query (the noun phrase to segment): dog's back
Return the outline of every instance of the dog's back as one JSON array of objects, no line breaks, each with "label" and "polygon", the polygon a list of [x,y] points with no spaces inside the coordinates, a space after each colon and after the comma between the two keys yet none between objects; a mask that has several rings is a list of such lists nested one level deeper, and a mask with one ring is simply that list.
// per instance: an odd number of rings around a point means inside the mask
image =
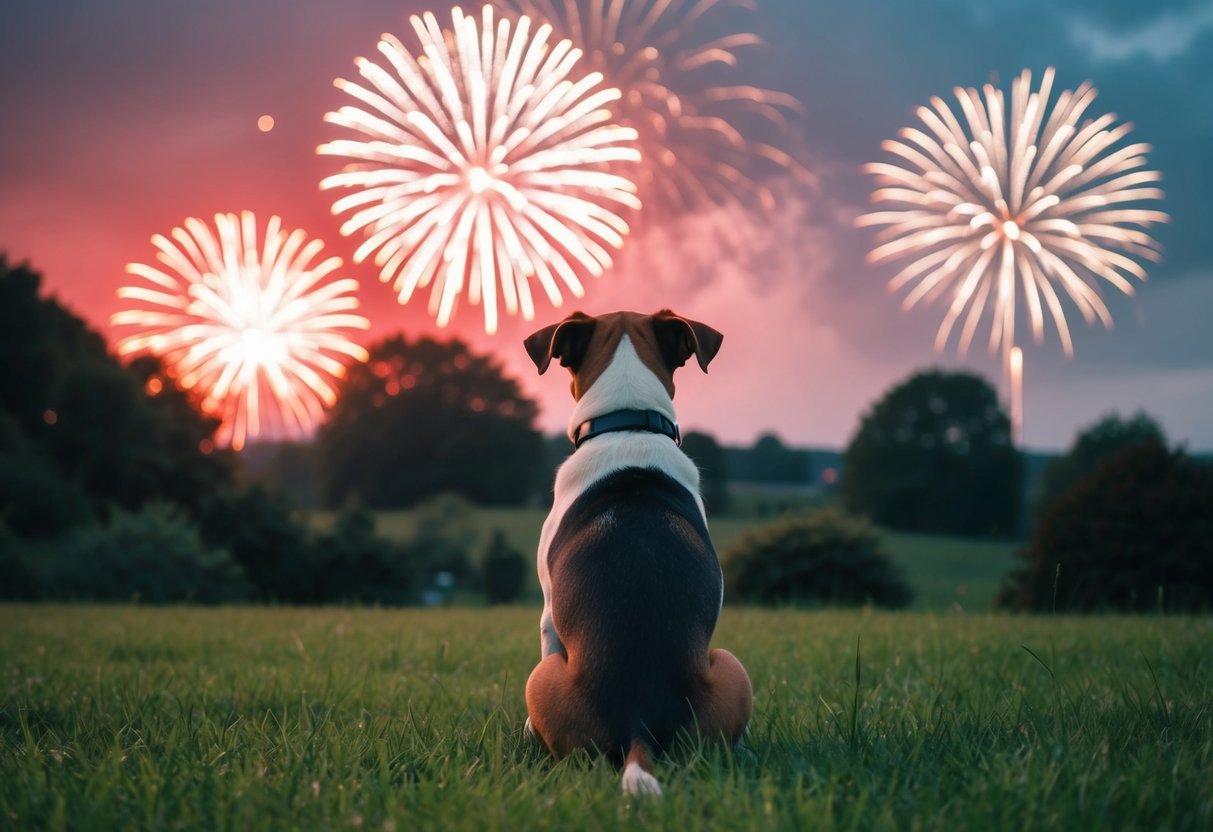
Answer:
[{"label": "dog's back", "polygon": [[561,588],[553,600],[553,621],[568,652],[570,668],[595,705],[609,739],[606,754],[620,763],[632,740],[641,737],[659,749],[669,744],[678,729],[690,727],[693,717],[688,703],[695,698],[721,603],[722,581],[718,560],[696,501],[681,484],[657,469],[627,468],[603,477],[580,495],[566,512],[549,549],[548,563],[552,581]]}]

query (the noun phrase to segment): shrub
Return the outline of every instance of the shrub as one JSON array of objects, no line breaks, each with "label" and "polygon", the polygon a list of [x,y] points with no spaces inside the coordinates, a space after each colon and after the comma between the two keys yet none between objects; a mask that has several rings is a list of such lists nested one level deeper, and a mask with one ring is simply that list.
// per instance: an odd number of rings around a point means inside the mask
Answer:
[{"label": "shrub", "polygon": [[509,545],[503,532],[495,530],[482,560],[481,569],[481,584],[487,600],[490,604],[508,603],[517,600],[521,594],[525,583],[527,560],[521,553]]},{"label": "shrub", "polygon": [[21,540],[0,517],[0,600],[10,600],[27,599],[34,596],[34,581],[25,546]]},{"label": "shrub", "polygon": [[307,528],[294,517],[294,506],[286,498],[259,485],[235,490],[230,489],[213,495],[204,502],[201,510],[200,527],[203,541],[210,546],[225,548],[243,569],[251,585],[255,599],[297,603],[317,600],[318,589]]},{"label": "shrub", "polygon": [[61,598],[113,601],[137,600],[152,603],[196,602],[213,603],[239,600],[247,596],[249,587],[242,570],[224,550],[204,546],[197,530],[176,507],[156,502],[134,512],[114,511],[106,524],[77,530],[56,547],[47,568],[43,594]]},{"label": "shrub", "polygon": [[823,509],[808,515],[789,515],[767,524],[744,532],[727,547],[721,556],[726,584],[726,595],[730,600],[772,604],[820,604],[832,606],[855,606],[869,603],[888,608],[904,607],[912,600],[912,592],[900,570],[885,551],[876,530],[866,521],[833,509]]},{"label": "shrub", "polygon": [[1017,554],[1027,565],[1009,577],[997,599],[998,605],[1016,610],[1084,612],[1108,610],[1135,611],[1193,611],[1213,609],[1213,465],[1192,459],[1180,450],[1170,451],[1157,438],[1124,448],[1097,466],[1096,471],[1057,497],[1044,512],[1032,541]]},{"label": "shrub", "polygon": [[420,595],[421,571],[416,554],[412,549],[375,534],[373,515],[364,508],[354,505],[343,510],[336,520],[331,532],[316,537],[314,558],[318,593],[317,601],[328,602],[393,604],[415,604]]},{"label": "shrub", "polygon": [[474,582],[475,574],[471,558],[472,548],[479,539],[470,502],[457,494],[448,492],[439,495],[422,504],[416,511],[414,531],[409,546],[417,551],[425,582],[431,583],[439,573],[449,573],[456,587],[466,588]]}]

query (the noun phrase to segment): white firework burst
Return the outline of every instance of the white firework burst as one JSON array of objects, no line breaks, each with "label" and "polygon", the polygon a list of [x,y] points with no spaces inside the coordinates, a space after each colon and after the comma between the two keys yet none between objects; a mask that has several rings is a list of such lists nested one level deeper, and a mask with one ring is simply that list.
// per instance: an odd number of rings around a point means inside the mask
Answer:
[{"label": "white firework burst", "polygon": [[718,32],[729,23],[720,19],[729,10],[754,11],[752,0],[504,0],[505,5],[552,23],[586,53],[587,64],[625,92],[619,106],[620,122],[637,130],[644,163],[640,170],[641,196],[647,206],[661,205],[663,214],[728,202],[750,194],[771,210],[776,200],[761,178],[770,173],[784,180],[790,175],[809,180],[808,174],[788,153],[769,141],[786,133],[788,115],[802,108],[793,96],[750,83],[738,72],[742,52],[764,45],[757,33],[742,31]]},{"label": "white firework burst", "polygon": [[167,236],[155,235],[152,240],[161,269],[134,262],[125,271],[144,280],[116,291],[131,306],[111,316],[111,325],[139,327],[139,331],[118,341],[117,351],[123,355],[147,352],[161,357],[169,374],[184,388],[201,393],[203,409],[221,419],[216,441],[239,450],[250,436],[301,437],[309,433],[336,399],[335,380],[345,375],[345,360],[365,361],[368,353],[341,330],[370,328],[367,319],[351,312],[358,307],[356,279],[348,278],[326,281],[342,262],[336,256],[314,263],[324,244],[319,240],[308,241],[304,231],[283,232],[280,217],[272,216],[265,228],[263,249],[257,246],[257,221],[252,213],[215,215],[215,230],[197,218],[189,218]]},{"label": "white firework burst", "polygon": [[1135,290],[1130,278],[1147,279],[1141,260],[1158,260],[1161,252],[1148,228],[1170,218],[1141,204],[1161,199],[1160,173],[1146,168],[1147,143],[1120,144],[1133,125],[1116,123],[1115,114],[1082,120],[1097,92],[1089,82],[1060,94],[1050,110],[1049,101],[1055,72],[1048,67],[1036,92],[1031,89],[1031,73],[1025,69],[1013,83],[1009,112],[1002,92],[992,86],[956,89],[960,118],[938,96],[916,111],[925,129],[913,127],[900,131],[901,141],[885,141],[881,148],[898,157],[897,162],[865,165],[879,185],[872,200],[899,206],[859,217],[860,226],[884,226],[868,259],[875,263],[907,257],[910,261],[888,284],[893,292],[913,284],[902,305],[907,308],[945,294],[951,300],[936,339],[936,350],[943,350],[958,319],[965,317],[957,347],[964,354],[988,305],[992,310],[990,349],[1008,353],[1015,343],[1016,299],[1021,288],[1035,340],[1043,340],[1044,308],[1048,308],[1067,356],[1074,352],[1061,295],[1068,296],[1089,325],[1098,320],[1110,328],[1113,320],[1100,292],[1101,280],[1130,295]]},{"label": "white firework burst", "polygon": [[333,213],[353,212],[341,227],[344,235],[363,230],[367,236],[354,255],[359,262],[373,253],[382,281],[391,283],[403,304],[420,288],[432,284],[428,309],[443,327],[450,321],[461,293],[483,306],[485,330],[497,330],[499,290],[507,313],[534,317],[531,281],[535,279],[554,307],[562,304],[562,286],[579,298],[584,292],[582,275],[600,276],[612,263],[611,251],[620,247],[629,228],[617,211],[640,208],[635,186],[617,165],[639,162],[635,130],[616,125],[608,107],[621,96],[617,89],[603,87],[600,73],[577,74],[580,52],[568,41],[550,42],[551,25],[536,25],[528,18],[495,21],[492,7],[484,6],[480,20],[453,9],[451,30],[443,31],[432,13],[410,18],[421,51],[417,57],[394,36],[384,33],[377,47],[387,66],[360,57],[356,62],[363,83],[338,80],[335,84],[358,101],[326,116],[326,120],[358,135],[321,145],[317,152],[354,160],[342,172],[324,179],[320,187],[351,189],[333,204]]}]

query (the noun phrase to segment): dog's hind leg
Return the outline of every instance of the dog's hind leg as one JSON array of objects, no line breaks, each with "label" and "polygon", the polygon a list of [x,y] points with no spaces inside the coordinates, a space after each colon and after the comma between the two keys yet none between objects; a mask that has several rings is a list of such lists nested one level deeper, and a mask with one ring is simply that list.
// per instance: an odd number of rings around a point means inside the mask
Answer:
[{"label": "dog's hind leg", "polygon": [[717,648],[710,651],[707,671],[704,676],[704,683],[692,701],[698,732],[705,739],[712,740],[722,738],[732,747],[736,747],[741,740],[752,713],[753,701],[752,687],[748,675],[739,660],[729,651]]},{"label": "dog's hind leg", "polygon": [[527,682],[525,694],[529,726],[558,759],[580,748],[589,751],[605,749],[610,741],[606,732],[592,715],[594,711],[574,682],[574,676],[564,655],[557,652],[545,657],[532,672]]}]

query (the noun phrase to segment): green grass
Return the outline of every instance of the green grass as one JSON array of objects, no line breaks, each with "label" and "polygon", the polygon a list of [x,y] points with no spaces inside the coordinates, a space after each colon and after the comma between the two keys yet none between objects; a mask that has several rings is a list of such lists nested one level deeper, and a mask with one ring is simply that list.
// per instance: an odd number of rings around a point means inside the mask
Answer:
[{"label": "green grass", "polygon": [[[1014,553],[1016,544],[1003,541],[971,540],[934,535],[882,532],[888,551],[903,566],[915,593],[914,609],[944,611],[958,607],[966,611],[984,611],[992,608],[993,599],[1002,579],[1015,565]],[[471,510],[470,518],[483,548],[494,530],[501,530],[511,545],[528,556],[535,552],[546,509],[476,508]],[[725,515],[709,521],[716,548],[720,551],[743,530],[770,520]],[[414,527],[414,511],[392,511],[378,513],[378,531],[389,536],[407,537]],[[531,576],[528,597],[538,600],[539,592],[535,577]],[[316,522],[328,523],[328,514],[319,513]]]},{"label": "green grass", "polygon": [[1011,617],[961,614],[726,610],[715,641],[739,654],[754,680],[756,708],[745,753],[691,744],[658,764],[668,796],[654,803],[624,800],[612,767],[578,758],[555,764],[523,737],[523,683],[537,656],[536,610],[223,609],[35,606],[0,606],[0,826],[9,829],[531,829],[1213,829],[1213,619]]},{"label": "green grass", "polygon": [[888,549],[905,568],[908,579],[916,592],[914,607],[918,609],[984,611],[992,609],[994,597],[1005,576],[1017,566],[1014,554],[1018,544],[1000,541],[953,538],[935,535],[883,532]]}]

